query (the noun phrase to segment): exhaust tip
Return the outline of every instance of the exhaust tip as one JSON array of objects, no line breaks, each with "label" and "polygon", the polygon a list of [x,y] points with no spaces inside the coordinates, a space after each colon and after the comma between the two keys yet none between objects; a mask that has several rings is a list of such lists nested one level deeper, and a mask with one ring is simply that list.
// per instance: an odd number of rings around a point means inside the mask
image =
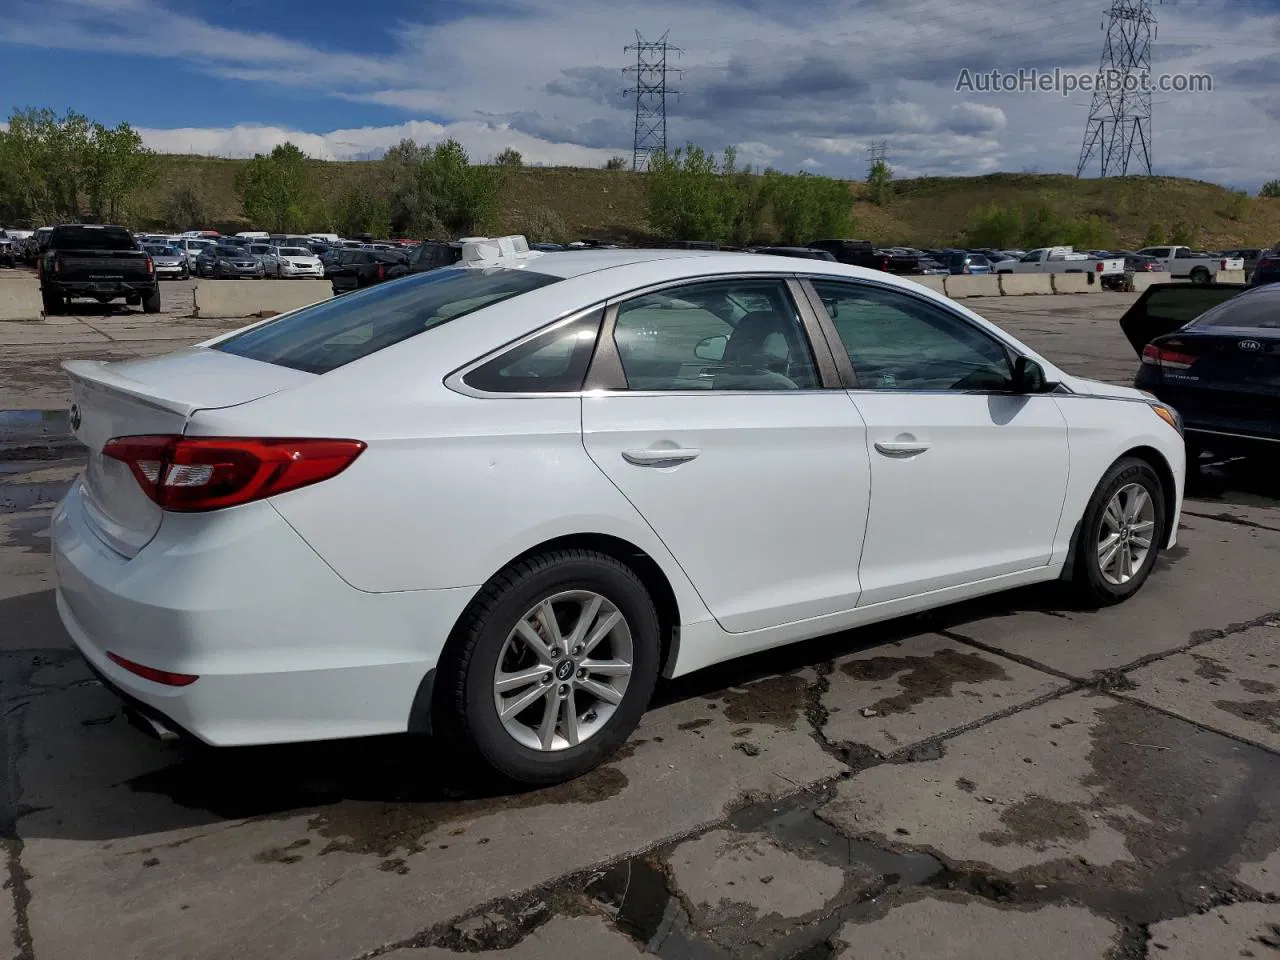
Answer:
[{"label": "exhaust tip", "polygon": [[125,715],[129,722],[146,734],[162,742],[174,742],[180,739],[180,735],[155,718],[146,714],[131,706],[125,706]]}]

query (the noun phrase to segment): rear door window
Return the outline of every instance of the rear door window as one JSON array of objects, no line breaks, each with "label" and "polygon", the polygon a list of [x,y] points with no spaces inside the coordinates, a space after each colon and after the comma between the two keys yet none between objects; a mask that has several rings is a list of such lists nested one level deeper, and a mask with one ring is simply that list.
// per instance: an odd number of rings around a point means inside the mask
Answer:
[{"label": "rear door window", "polygon": [[222,352],[318,374],[322,374],[472,312],[557,282],[559,278],[525,269],[515,270],[501,268],[485,270],[458,269],[426,272],[329,300],[245,331],[213,346]]},{"label": "rear door window", "polygon": [[1209,288],[1180,285],[1150,292],[1144,306],[1148,318],[1168,321],[1173,329],[1183,326],[1215,307],[1238,296],[1242,290],[1238,287],[1223,287]]}]

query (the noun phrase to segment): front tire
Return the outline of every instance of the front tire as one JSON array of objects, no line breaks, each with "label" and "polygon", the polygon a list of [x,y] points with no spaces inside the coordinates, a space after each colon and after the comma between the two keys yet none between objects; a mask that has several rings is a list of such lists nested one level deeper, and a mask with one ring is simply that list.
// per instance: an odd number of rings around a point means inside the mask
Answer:
[{"label": "front tire", "polygon": [[1072,586],[1078,600],[1086,606],[1105,606],[1120,603],[1137,593],[1151,573],[1160,549],[1167,513],[1164,492],[1158,476],[1148,463],[1128,456],[1115,463],[1103,478],[1086,508],[1079,530]]},{"label": "front tire", "polygon": [[652,695],[660,665],[660,627],[653,601],[637,576],[619,560],[590,550],[570,549],[551,552],[511,564],[486,584],[464,613],[440,662],[435,703],[438,732],[468,755],[508,780],[530,785],[556,783],[579,776],[608,759],[638,725]]}]

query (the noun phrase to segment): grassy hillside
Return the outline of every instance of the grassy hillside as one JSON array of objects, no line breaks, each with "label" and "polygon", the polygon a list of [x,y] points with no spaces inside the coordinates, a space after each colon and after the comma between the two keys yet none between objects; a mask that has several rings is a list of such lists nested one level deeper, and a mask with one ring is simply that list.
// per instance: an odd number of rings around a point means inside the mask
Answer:
[{"label": "grassy hillside", "polygon": [[[881,207],[866,201],[862,184],[852,184],[857,235],[879,242],[929,246],[958,242],[969,223],[972,211],[994,202],[1009,207],[1044,204],[1065,217],[1099,216],[1111,225],[1121,246],[1137,245],[1154,222],[1168,228],[1181,220],[1195,227],[1197,244],[1208,247],[1276,244],[1280,239],[1280,199],[1259,199],[1247,204],[1248,211],[1233,209],[1232,192],[1213,184],[1172,178],[1080,180],[1064,175],[997,174],[980,177],[930,178],[896,181],[894,200]],[[498,231],[519,230],[526,217],[543,207],[556,211],[575,236],[626,239],[647,235],[643,178],[629,172],[566,168],[526,168],[514,171],[504,187]],[[244,161],[188,156],[160,156],[159,172],[138,198],[143,219],[157,220],[177,183],[197,184],[208,205],[212,227],[247,229],[233,187],[235,171]],[[312,161],[322,196],[331,200],[358,183],[375,183],[379,169],[375,163]]]}]

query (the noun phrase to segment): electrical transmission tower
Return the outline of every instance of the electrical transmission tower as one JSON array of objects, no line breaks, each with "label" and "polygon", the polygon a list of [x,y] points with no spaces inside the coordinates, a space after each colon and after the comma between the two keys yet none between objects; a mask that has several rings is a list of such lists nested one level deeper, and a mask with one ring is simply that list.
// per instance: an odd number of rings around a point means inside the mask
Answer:
[{"label": "electrical transmission tower", "polygon": [[1152,11],[1152,0],[1113,0],[1105,30],[1107,34],[1099,69],[1100,82],[1094,91],[1077,170],[1078,178],[1095,159],[1099,161],[1101,176],[1129,175],[1131,165],[1149,177],[1152,173],[1152,152],[1151,45],[1156,32],[1156,19]]},{"label": "electrical transmission tower", "polygon": [[873,142],[868,148],[868,176],[871,175],[879,164],[888,165],[888,152],[887,141],[882,140]]},{"label": "electrical transmission tower", "polygon": [[681,51],[670,44],[666,32],[658,41],[645,41],[637,30],[635,43],[624,48],[625,53],[636,53],[635,65],[624,68],[624,73],[633,75],[634,85],[624,91],[624,95],[635,94],[635,127],[633,147],[633,170],[647,170],[651,154],[667,152],[667,116],[666,107],[668,94],[678,95],[679,91],[668,89],[667,74],[682,72],[668,66],[668,57],[673,54],[678,56]]}]

